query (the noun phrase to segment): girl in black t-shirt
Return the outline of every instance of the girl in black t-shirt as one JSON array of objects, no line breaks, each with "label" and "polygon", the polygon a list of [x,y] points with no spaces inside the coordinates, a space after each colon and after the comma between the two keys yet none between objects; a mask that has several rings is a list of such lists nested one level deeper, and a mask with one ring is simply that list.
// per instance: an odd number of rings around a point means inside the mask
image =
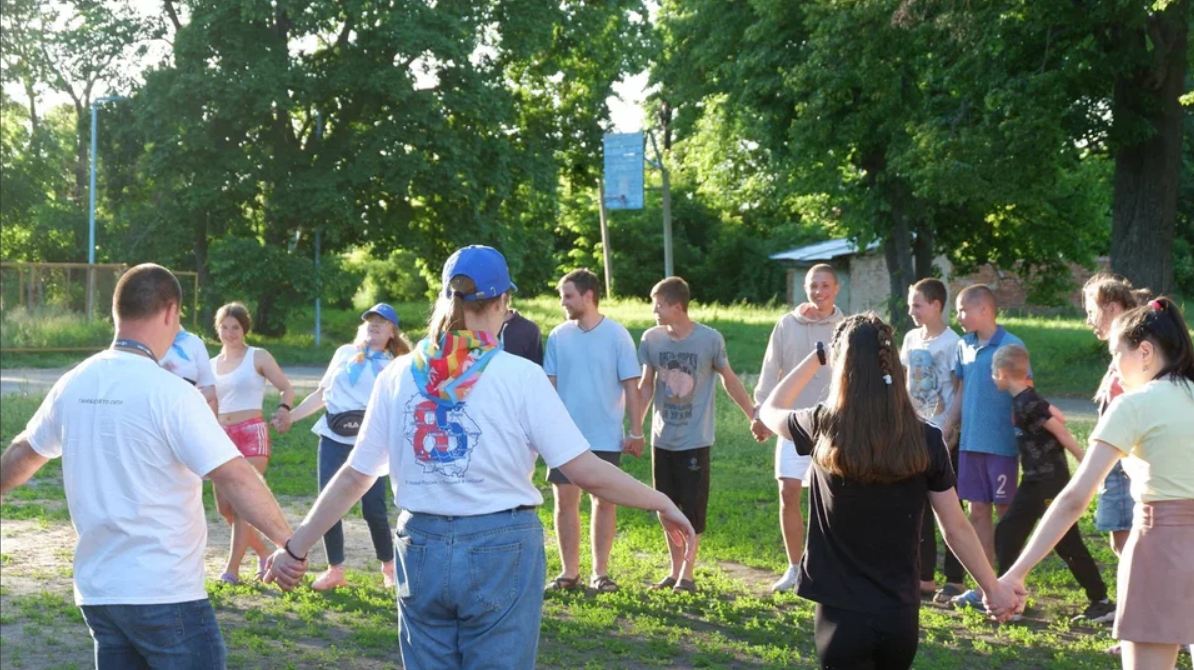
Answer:
[{"label": "girl in black t-shirt", "polygon": [[[799,454],[812,456],[810,515],[806,549],[801,563],[797,593],[816,602],[815,633],[817,651],[823,668],[909,668],[916,655],[919,625],[919,539],[926,495],[931,503],[947,543],[983,589],[989,612],[1005,620],[1018,604],[1014,591],[999,584],[973,529],[962,513],[954,487],[954,474],[939,429],[920,421],[907,394],[891,327],[871,313],[846,318],[835,329],[829,352],[822,344],[783,379],[760,408],[760,418],[772,430],[793,441]],[[812,408],[790,411],[796,397],[821,366],[831,362],[834,370],[827,402]]]}]

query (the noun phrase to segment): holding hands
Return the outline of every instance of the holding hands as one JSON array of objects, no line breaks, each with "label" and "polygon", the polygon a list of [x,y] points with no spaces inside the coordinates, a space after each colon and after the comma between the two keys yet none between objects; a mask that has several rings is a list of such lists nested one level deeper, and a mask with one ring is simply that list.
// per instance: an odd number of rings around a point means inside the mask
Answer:
[{"label": "holding hands", "polygon": [[750,428],[752,435],[757,442],[762,443],[772,436],[773,434],[763,423],[757,416],[751,421]]},{"label": "holding hands", "polygon": [[291,413],[290,408],[284,405],[280,405],[271,418],[270,423],[279,433],[284,434],[289,430],[292,424]]},{"label": "holding hands", "polygon": [[638,457],[643,454],[645,446],[645,439],[643,435],[634,436],[630,435],[624,438],[622,442],[622,452]]},{"label": "holding hands", "polygon": [[289,548],[285,545],[277,549],[266,561],[266,573],[263,579],[264,583],[277,583],[282,590],[289,591],[296,587],[301,581],[307,569],[307,563],[306,556],[298,557],[290,552]]},{"label": "holding hands", "polygon": [[989,613],[1000,622],[1006,622],[1015,614],[1023,613],[1027,597],[1027,592],[1022,582],[1010,580],[1006,575],[997,582],[995,587],[984,591],[983,601]]}]

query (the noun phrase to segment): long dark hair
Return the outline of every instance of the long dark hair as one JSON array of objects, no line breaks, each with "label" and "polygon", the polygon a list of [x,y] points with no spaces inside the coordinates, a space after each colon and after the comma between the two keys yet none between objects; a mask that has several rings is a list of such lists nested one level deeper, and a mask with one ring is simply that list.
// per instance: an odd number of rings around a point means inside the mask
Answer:
[{"label": "long dark hair", "polygon": [[893,328],[870,312],[846,318],[837,325],[832,338],[833,374],[827,412],[821,416],[820,436],[813,455],[819,464],[829,472],[864,483],[886,483],[908,478],[927,470],[930,461],[923,427],[906,391],[903,371],[894,344]]},{"label": "long dark hair", "polygon": [[1189,331],[1179,308],[1170,298],[1162,296],[1144,305],[1125,312],[1117,318],[1113,326],[1115,335],[1133,349],[1137,349],[1145,339],[1161,351],[1167,363],[1166,367],[1157,372],[1153,379],[1165,379],[1186,384],[1194,381],[1194,349]]}]

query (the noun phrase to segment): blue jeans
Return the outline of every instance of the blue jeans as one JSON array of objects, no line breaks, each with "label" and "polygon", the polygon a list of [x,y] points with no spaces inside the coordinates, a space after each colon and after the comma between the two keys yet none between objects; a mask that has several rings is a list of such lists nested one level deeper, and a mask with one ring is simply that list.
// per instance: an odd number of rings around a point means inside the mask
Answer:
[{"label": "blue jeans", "polygon": [[94,640],[94,659],[97,670],[157,669],[170,670],[192,669],[197,670],[223,669],[225,665],[225,646],[209,599],[188,602],[152,605],[85,605],[80,608]]},{"label": "blue jeans", "polygon": [[403,665],[408,670],[463,668],[535,668],[545,576],[544,532],[535,510],[527,509],[464,517],[455,517],[401,512],[397,529],[399,641]]},{"label": "blue jeans", "polygon": [[[394,546],[387,514],[386,497],[387,477],[380,477],[361,499],[362,514],[369,528],[372,541],[378,560],[385,562],[394,560]],[[354,446],[335,441],[322,436],[319,443],[318,459],[319,490],[322,491],[335,474],[346,462]],[[324,534],[324,545],[329,565],[342,565],[345,560],[342,522],[338,521]]]},{"label": "blue jeans", "polygon": [[1134,506],[1134,502],[1130,493],[1130,481],[1123,469],[1122,463],[1117,462],[1108,474],[1100,491],[1097,502],[1095,517],[1095,523],[1096,529],[1102,532],[1131,531]]}]

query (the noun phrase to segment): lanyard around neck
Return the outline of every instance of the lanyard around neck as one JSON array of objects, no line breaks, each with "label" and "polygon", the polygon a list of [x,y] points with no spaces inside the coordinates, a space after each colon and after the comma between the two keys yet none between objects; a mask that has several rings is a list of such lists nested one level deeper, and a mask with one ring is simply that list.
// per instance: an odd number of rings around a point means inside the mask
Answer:
[{"label": "lanyard around neck", "polygon": [[124,338],[118,338],[113,341],[111,349],[123,350],[144,355],[148,357],[156,363],[158,362],[157,357],[149,347],[143,343],[136,340]]}]

